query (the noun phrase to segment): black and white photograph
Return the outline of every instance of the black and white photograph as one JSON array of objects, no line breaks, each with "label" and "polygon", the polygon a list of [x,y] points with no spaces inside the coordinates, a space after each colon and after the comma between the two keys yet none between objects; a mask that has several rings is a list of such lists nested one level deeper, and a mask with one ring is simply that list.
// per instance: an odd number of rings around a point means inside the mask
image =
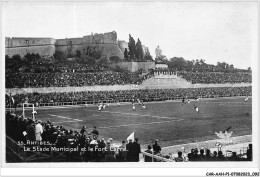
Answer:
[{"label": "black and white photograph", "polygon": [[[171,172],[167,175],[193,175],[191,168],[212,168],[217,167],[237,168],[236,171],[225,169],[216,171],[205,170],[199,175],[206,176],[259,176],[259,88],[258,83],[259,55],[259,1],[203,1],[199,2],[161,1],[120,2],[104,1],[41,1],[31,2],[3,1],[1,5],[2,11],[1,93],[2,97],[1,112],[1,168],[60,167],[70,168],[85,167],[103,167],[134,167],[167,168]],[[174,172],[175,168],[180,168],[182,172]],[[126,170],[123,175],[129,175]]]}]

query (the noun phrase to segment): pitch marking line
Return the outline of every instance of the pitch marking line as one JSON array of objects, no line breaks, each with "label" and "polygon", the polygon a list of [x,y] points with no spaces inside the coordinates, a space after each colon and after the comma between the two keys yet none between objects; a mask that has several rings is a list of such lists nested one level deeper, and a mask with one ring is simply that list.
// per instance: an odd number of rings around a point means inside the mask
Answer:
[{"label": "pitch marking line", "polygon": [[143,123],[137,124],[126,124],[114,126],[100,127],[97,128],[102,129],[108,129],[112,128],[125,127],[132,126],[145,125],[158,124],[170,122],[179,121],[185,120],[183,119],[179,119],[177,120],[164,121],[156,122]]},{"label": "pitch marking line", "polygon": [[[60,122],[51,122],[54,123],[61,123],[74,122],[79,122],[77,121],[62,121]],[[81,121],[81,120],[80,119],[80,121]]]},{"label": "pitch marking line", "polygon": [[[108,111],[102,111],[100,112],[105,112],[118,114],[129,115],[143,117],[152,117],[162,119],[170,119],[175,120],[179,120],[181,119],[170,117],[162,117],[158,116],[146,115],[137,114],[131,113],[118,112]],[[90,111],[97,111],[95,110],[87,110]]]},{"label": "pitch marking line", "polygon": [[84,120],[75,119],[67,117],[61,116],[51,114],[47,114],[54,117],[59,117],[59,118],[71,120],[71,121],[55,122],[52,123],[57,123],[70,122],[75,122],[82,121]]}]

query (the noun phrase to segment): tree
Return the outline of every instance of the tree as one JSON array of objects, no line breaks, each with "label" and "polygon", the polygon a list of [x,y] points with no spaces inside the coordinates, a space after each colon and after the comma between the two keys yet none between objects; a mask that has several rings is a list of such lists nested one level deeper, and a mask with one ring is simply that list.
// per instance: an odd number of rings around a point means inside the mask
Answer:
[{"label": "tree", "polygon": [[67,59],[67,57],[64,52],[60,51],[55,51],[54,55],[53,56],[57,61],[62,62],[66,61]]},{"label": "tree", "polygon": [[103,66],[108,66],[108,62],[107,58],[103,56],[104,57],[102,57],[99,59],[97,64]]},{"label": "tree", "polygon": [[94,65],[96,62],[96,58],[88,56],[86,56],[85,59],[84,59],[86,64],[90,65]]},{"label": "tree", "polygon": [[186,60],[186,68],[185,66],[186,69],[184,70],[188,71],[192,71],[194,66],[194,62],[196,61],[192,60],[193,61]]},{"label": "tree", "polygon": [[27,53],[24,57],[24,59],[29,63],[27,64],[31,64],[41,59],[40,55],[37,53],[38,54],[31,53]]},{"label": "tree", "polygon": [[138,37],[138,40],[136,44],[136,46],[135,55],[138,60],[141,61],[143,60],[143,54],[144,56],[143,51],[143,50],[141,42]]},{"label": "tree", "polygon": [[129,56],[128,58],[128,53],[127,48],[125,48],[124,53],[124,58],[127,62],[128,60]]},{"label": "tree", "polygon": [[153,59],[150,53],[148,47],[147,49],[144,56],[144,60],[147,61],[153,61]]},{"label": "tree", "polygon": [[113,63],[118,63],[120,60],[121,59],[117,56],[112,56],[108,59]]},{"label": "tree", "polygon": [[80,50],[76,50],[76,57],[80,58],[81,56],[81,51]]},{"label": "tree", "polygon": [[129,33],[129,44],[128,42],[129,53],[130,59],[133,60],[135,59],[136,49],[135,41],[131,35]]},{"label": "tree", "polygon": [[181,57],[173,57],[173,59],[172,57],[168,63],[169,68],[175,69],[181,71],[181,70],[185,70],[186,66],[186,60]]},{"label": "tree", "polygon": [[13,56],[13,60],[15,60],[19,62],[23,61],[22,60],[21,56],[18,54]]}]

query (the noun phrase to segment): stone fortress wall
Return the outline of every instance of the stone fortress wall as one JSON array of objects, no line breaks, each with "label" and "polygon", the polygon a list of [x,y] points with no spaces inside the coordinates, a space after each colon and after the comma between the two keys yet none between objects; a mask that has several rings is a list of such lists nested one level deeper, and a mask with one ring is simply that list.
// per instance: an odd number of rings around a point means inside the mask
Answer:
[{"label": "stone fortress wall", "polygon": [[[102,55],[108,59],[112,56],[117,56],[122,60],[124,56],[125,47],[128,51],[128,43],[124,41],[117,40],[117,33],[114,31],[106,33],[97,33],[85,36],[81,38],[68,38],[64,39],[42,38],[29,38],[23,37],[19,38],[15,37],[14,38],[6,37],[5,40],[5,49],[6,55],[9,55],[11,57],[16,54],[18,54],[22,57],[28,53],[35,53],[35,54],[39,53],[39,55],[49,57],[53,56],[55,51],[59,51],[64,52],[67,56],[68,54],[75,55],[76,51],[80,51],[81,54],[86,55],[88,50],[94,50],[101,51]],[[143,46],[144,54],[148,47]]]},{"label": "stone fortress wall", "polygon": [[123,52],[120,48],[118,44],[117,37],[117,33],[115,31],[111,32],[102,34],[97,34],[97,33],[86,36],[83,37],[83,40],[82,53],[86,55],[89,49],[97,51],[101,51],[104,56],[108,59],[112,56],[117,56],[121,59],[125,58],[124,57]]},{"label": "stone fortress wall", "polygon": [[6,39],[5,37],[5,54],[10,56],[11,57],[14,55],[18,54],[22,56],[22,57],[28,53],[33,53],[38,54],[44,57],[47,56],[53,56],[53,55],[55,51],[55,39],[49,38],[15,38],[17,37],[11,38],[7,37]]},{"label": "stone fortress wall", "polygon": [[78,49],[82,54],[83,38],[67,38],[65,39],[57,39],[55,43],[55,50],[58,51],[64,52],[67,56],[69,53],[74,54],[75,54]]}]

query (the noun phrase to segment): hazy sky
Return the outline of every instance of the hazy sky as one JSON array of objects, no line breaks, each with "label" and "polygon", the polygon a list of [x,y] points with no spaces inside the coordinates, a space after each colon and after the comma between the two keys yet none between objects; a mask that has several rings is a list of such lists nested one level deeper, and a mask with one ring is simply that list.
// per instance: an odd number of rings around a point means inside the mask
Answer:
[{"label": "hazy sky", "polygon": [[4,36],[13,37],[46,37],[59,38],[80,37],[94,33],[100,33],[116,31],[118,35],[118,39],[127,41],[130,33],[135,39],[140,38],[142,44],[148,47],[152,55],[155,56],[155,48],[159,45],[162,50],[162,54],[168,58],[177,57],[182,57],[186,59],[205,59],[207,63],[215,64],[219,61],[225,61],[239,68],[246,68],[250,67],[255,56],[256,51],[257,33],[257,7],[255,2],[131,2],[121,3],[117,2],[113,3],[109,2],[86,2],[74,3],[70,2],[66,3],[62,2],[59,3],[41,2],[30,3],[8,2],[3,4],[3,32]]}]

